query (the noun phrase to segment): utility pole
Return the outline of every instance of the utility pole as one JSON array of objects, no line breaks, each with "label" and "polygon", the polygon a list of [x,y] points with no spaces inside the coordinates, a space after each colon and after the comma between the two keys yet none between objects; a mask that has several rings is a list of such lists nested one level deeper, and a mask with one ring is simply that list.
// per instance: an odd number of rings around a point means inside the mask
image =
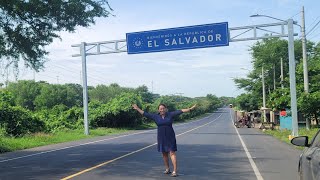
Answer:
[{"label": "utility pole", "polygon": [[153,93],[153,80],[152,82],[152,95]]},{"label": "utility pole", "polygon": [[273,86],[274,89],[272,90],[276,90],[276,76],[275,78],[276,74],[275,64],[273,64],[273,79],[274,83],[273,81],[274,87]]},{"label": "utility pole", "polygon": [[6,70],[7,70],[6,75],[5,87],[7,87],[9,83],[9,67],[7,67]]},{"label": "utility pole", "polygon": [[265,85],[264,70],[263,66],[262,69],[262,84],[263,98],[263,118],[264,118],[263,122],[266,122],[266,100]]},{"label": "utility pole", "polygon": [[284,81],[283,83],[284,79],[283,68],[283,58],[281,58],[281,88],[284,89],[284,83],[283,85]]},{"label": "utility pole", "polygon": [[[302,15],[301,28],[302,49],[303,55],[303,65],[304,83],[304,90],[307,95],[309,93],[309,89],[308,72],[307,58],[306,47],[306,43],[305,26],[305,21],[304,6],[302,6],[302,10],[301,17]],[[310,123],[308,117],[306,120],[306,129],[309,130],[310,128]]]},{"label": "utility pole", "polygon": [[82,87],[83,82],[82,84],[82,71],[80,71],[80,84]]},{"label": "utility pole", "polygon": [[304,87],[305,93],[309,93],[309,88],[308,83],[309,85],[308,78],[308,73],[307,60],[306,47],[306,43],[305,28],[305,24],[304,9],[304,5],[302,8],[302,21],[301,25],[302,41],[303,59],[303,63],[304,79]]},{"label": "utility pole", "polygon": [[84,121],[85,135],[89,135],[89,128],[88,111],[88,95],[87,80],[87,76],[86,59],[86,43],[84,42],[82,42],[80,48],[80,52],[82,59],[82,76],[83,96],[84,114]]},{"label": "utility pole", "polygon": [[296,68],[295,64],[294,45],[294,30],[293,26],[294,22],[293,19],[288,19],[287,23],[288,29],[288,47],[289,63],[289,67],[290,87],[290,95],[291,103],[292,123],[292,135],[293,137],[297,137],[298,135],[298,126],[297,107],[297,101],[296,96],[297,98],[296,91],[296,78],[295,74]]}]

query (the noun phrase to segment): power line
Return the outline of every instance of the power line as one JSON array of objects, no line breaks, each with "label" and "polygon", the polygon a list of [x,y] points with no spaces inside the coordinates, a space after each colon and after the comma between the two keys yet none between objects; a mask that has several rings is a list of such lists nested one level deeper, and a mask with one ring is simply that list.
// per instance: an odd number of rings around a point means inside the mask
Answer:
[{"label": "power line", "polygon": [[[94,71],[89,73],[91,74],[86,76],[89,76],[87,77],[96,78],[97,77],[101,79],[100,81],[104,81],[105,78],[99,75],[98,75],[94,73],[98,71]],[[82,71],[82,68],[78,69],[77,68],[77,73],[79,73],[79,70]],[[78,64],[72,62],[73,64],[80,65]],[[89,66],[89,65],[90,64],[86,65]],[[92,76],[93,74],[94,76],[95,77]]]},{"label": "power line", "polygon": [[[58,68],[66,70],[67,72],[71,72],[71,74],[73,70],[73,77],[78,77],[78,75],[74,75],[75,73],[78,74],[79,72],[78,68],[77,70],[74,70],[75,68],[68,67],[68,68],[60,66],[60,65],[53,64],[50,66],[54,66]],[[106,84],[105,80],[103,80],[105,79],[97,75],[91,76],[93,75],[87,75],[89,79],[90,78],[92,80],[94,80],[104,84]]]},{"label": "power line", "polygon": [[317,21],[320,16],[319,16],[308,26],[313,26]]},{"label": "power line", "polygon": [[[72,68],[74,67],[63,67],[59,65],[54,64],[53,66],[55,66],[59,68],[64,69],[68,71],[74,70],[72,71],[77,74],[78,74],[80,70],[81,72],[82,68],[78,69]],[[97,71],[94,71],[89,73],[94,75],[94,77],[90,75],[87,76],[95,79],[97,79],[96,77],[100,78],[99,81],[104,81],[105,78],[100,76],[96,74],[93,73]]]},{"label": "power line", "polygon": [[[54,66],[54,67],[62,69],[68,72],[69,73],[71,73],[67,75],[70,76],[71,76],[75,78],[79,78],[77,77],[79,76],[74,74],[78,74],[74,72],[74,73],[69,70],[71,69],[65,69],[67,68],[60,67],[56,65],[51,65],[51,67]],[[58,72],[54,69],[50,69],[50,71],[53,71],[53,74],[57,75],[58,73],[58,75],[62,73]]]},{"label": "power line", "polygon": [[301,13],[300,10],[299,12],[287,19],[292,19],[296,16]]},{"label": "power line", "polygon": [[80,71],[78,69],[76,70],[75,71],[73,67],[59,66],[61,65],[52,64],[52,65],[61,69],[63,69],[70,72],[72,71],[76,73],[76,72]]},{"label": "power line", "polygon": [[[82,68],[75,68],[75,66],[64,66],[54,63],[50,64],[47,64],[49,65],[45,68],[46,70],[46,72],[42,72],[36,73],[36,75],[39,79],[37,80],[43,80],[44,77],[46,77],[59,83],[60,83],[61,77],[63,77],[61,74],[63,71],[68,73],[68,75],[66,75],[75,79],[71,81],[77,83],[82,84],[82,82],[79,83],[79,72],[81,72]],[[90,82],[98,84],[108,84],[111,82],[107,82],[106,79],[99,74],[95,73],[98,71],[91,71],[87,76]],[[22,77],[25,77],[26,75],[26,73],[28,74],[31,72],[26,72],[26,69],[22,69],[23,73]],[[8,74],[10,73],[8,72],[7,72],[3,74],[7,74],[7,78],[9,81],[9,75],[11,79],[11,75]],[[33,75],[33,80],[35,79],[35,75]],[[80,64],[72,63],[78,65]],[[8,68],[7,71],[9,71],[10,70]],[[60,71],[57,69],[61,69],[61,71]],[[18,77],[19,80],[21,77]]]},{"label": "power line", "polygon": [[315,38],[316,37],[320,35],[320,33],[317,34],[309,38],[310,40]]},{"label": "power line", "polygon": [[306,36],[310,34],[310,32],[311,32],[319,25],[320,21],[320,20],[315,24],[316,25],[312,27],[310,31],[306,34]]},{"label": "power line", "polygon": [[[89,71],[91,72],[87,73],[87,77],[89,77],[93,79],[95,79],[106,84],[109,84],[105,82],[105,77],[103,77],[99,75],[96,73],[94,72],[100,72],[97,70],[93,71]],[[76,65],[82,65],[78,63],[77,62],[69,61],[68,61],[69,62]],[[88,68],[87,67],[88,71],[90,68],[90,64],[87,64]],[[97,79],[98,77],[99,79],[99,80]],[[82,71],[82,68],[81,69]]]},{"label": "power line", "polygon": [[38,74],[38,76],[42,76],[54,79],[56,80],[58,78],[50,76],[46,75],[42,75]]}]

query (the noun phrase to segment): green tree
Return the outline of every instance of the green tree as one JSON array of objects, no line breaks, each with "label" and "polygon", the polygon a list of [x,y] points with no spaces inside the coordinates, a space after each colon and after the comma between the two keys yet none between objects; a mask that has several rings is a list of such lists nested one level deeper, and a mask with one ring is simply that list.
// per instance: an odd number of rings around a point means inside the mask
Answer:
[{"label": "green tree", "polygon": [[87,27],[95,23],[95,18],[100,17],[105,17],[109,16],[112,10],[109,5],[107,0],[57,0],[53,1],[43,0],[2,0],[0,3],[0,30],[0,58],[8,58],[11,60],[10,64],[13,63],[18,67],[18,62],[21,58],[26,62],[26,66],[38,70],[42,68],[45,61],[45,57],[48,53],[44,48],[51,43],[52,43],[53,39],[59,37],[58,31],[64,31],[73,32],[77,26]]},{"label": "green tree", "polygon": [[89,102],[89,110],[91,113],[89,114],[90,124],[93,127],[131,127],[142,123],[142,116],[134,110],[132,108],[132,104],[136,104],[141,105],[142,101],[140,96],[136,94],[131,92],[132,93],[123,93],[117,96],[105,104],[99,104],[99,102]]},{"label": "green tree", "polygon": [[0,128],[4,128],[6,135],[15,136],[20,136],[29,133],[41,132],[44,128],[44,123],[38,118],[34,116],[33,115],[30,111],[23,108],[19,106],[11,106],[6,103],[4,103],[0,102]]},{"label": "green tree", "polygon": [[319,102],[320,96],[320,91],[316,91],[318,92],[312,92],[308,94],[302,94],[302,95],[298,100],[298,106],[300,111],[303,112],[304,115],[315,120],[317,125],[319,124],[319,119],[318,119],[320,111],[320,106]]},{"label": "green tree", "polygon": [[222,105],[227,105],[235,103],[234,102],[235,97],[234,99],[234,97],[230,97],[222,96],[223,97],[219,97],[220,102],[221,100]]},{"label": "green tree", "polygon": [[67,106],[60,104],[62,105],[57,105],[53,107],[50,109],[44,109],[40,110],[35,113],[36,117],[40,118],[45,124],[45,131],[48,132],[54,132],[62,130],[70,129],[74,129],[78,128],[83,127],[83,112],[81,107],[76,107],[68,108]]},{"label": "green tree", "polygon": [[177,97],[173,96],[171,96],[165,95],[167,96],[162,96],[155,101],[150,108],[148,107],[147,106],[147,111],[154,112],[158,112],[158,108],[159,104],[164,104],[166,105],[168,110],[171,111],[173,111],[177,109],[176,104],[177,106]]},{"label": "green tree", "polygon": [[289,108],[291,107],[290,100],[290,90],[289,88],[285,88],[283,89],[279,88],[272,92],[269,97],[267,103],[267,107],[269,107],[273,109],[274,110],[280,110],[285,108]]},{"label": "green tree", "polygon": [[146,85],[142,85],[135,89],[136,92],[141,96],[143,101],[147,103],[152,103],[154,100],[153,94],[150,92],[149,91],[147,86]]},{"label": "green tree", "polygon": [[[257,104],[262,104],[262,79],[261,73],[262,66],[264,69],[265,85],[267,105],[277,109],[281,106],[290,107],[290,101],[287,100],[290,98],[286,92],[278,91],[281,85],[281,69],[280,60],[283,59],[284,79],[283,83],[285,88],[289,88],[289,74],[288,45],[287,41],[277,38],[271,38],[269,39],[265,39],[261,41],[256,42],[250,49],[253,58],[252,62],[253,70],[248,74],[247,78],[235,78],[234,81],[238,88],[246,91],[250,94],[251,98],[255,99]],[[295,40],[295,54],[296,62],[301,63],[302,61],[302,49],[300,40]],[[297,92],[300,93],[303,88],[303,76],[301,80],[301,78],[297,76]],[[308,54],[312,54],[314,50],[314,43],[309,41],[307,43],[307,50]],[[238,97],[243,100],[248,98]],[[274,98],[279,98],[279,102],[275,102],[278,100]],[[246,103],[250,104],[249,99]],[[252,105],[249,106],[253,107]]]},{"label": "green tree", "polygon": [[206,98],[209,102],[209,112],[212,112],[217,109],[217,108],[222,106],[220,99],[216,96],[211,94],[207,94]]},{"label": "green tree", "polygon": [[0,103],[6,104],[8,106],[14,106],[15,102],[14,104],[14,99],[12,93],[8,92],[10,91],[4,90],[0,90]]},{"label": "green tree", "polygon": [[260,107],[262,103],[260,104],[258,99],[256,99],[256,97],[252,94],[250,93],[246,94],[244,93],[240,95],[236,98],[235,103],[236,101],[236,106],[237,106],[242,110],[249,111],[257,109],[259,109],[259,105]]},{"label": "green tree", "polygon": [[297,85],[298,103],[298,107],[299,111],[303,113],[305,116],[315,120],[318,125],[319,123],[318,118],[320,114],[320,107],[319,103],[320,95],[320,56],[319,51],[320,43],[318,43],[314,48],[314,52],[310,54],[309,53],[308,64],[309,88],[309,93],[305,93],[304,91],[303,76],[303,65],[302,63],[298,64],[297,69],[297,82],[302,82]]},{"label": "green tree", "polygon": [[83,102],[83,89],[81,85],[77,84],[65,84],[64,87],[66,88],[66,92],[64,102],[65,105],[70,108],[74,106],[81,106],[83,105],[82,100]]},{"label": "green tree", "polygon": [[14,97],[15,104],[21,106],[30,110],[34,110],[35,109],[35,105],[34,102],[36,98],[40,93],[41,89],[41,87],[43,83],[38,83],[32,80],[19,80],[21,81],[9,83],[6,89],[10,92],[11,92],[13,97]]},{"label": "green tree", "polygon": [[104,85],[96,85],[98,86],[91,88],[93,89],[88,90],[89,97],[90,101],[97,101],[105,103],[109,101],[107,100],[111,100],[110,99],[108,92],[108,86]]},{"label": "green tree", "polygon": [[35,102],[35,104],[37,109],[44,109],[48,108],[48,109],[52,108],[57,105],[64,104],[67,96],[67,94],[65,86],[61,85],[53,84],[45,84],[44,86],[43,84],[40,94],[36,97]]},{"label": "green tree", "polygon": [[97,85],[96,88],[89,90],[89,96],[90,100],[95,101],[99,101],[103,103],[107,103],[108,102],[112,99],[121,94],[125,92],[129,92],[133,90],[131,88],[127,88],[121,87],[116,83],[113,83],[108,86],[104,85]]}]

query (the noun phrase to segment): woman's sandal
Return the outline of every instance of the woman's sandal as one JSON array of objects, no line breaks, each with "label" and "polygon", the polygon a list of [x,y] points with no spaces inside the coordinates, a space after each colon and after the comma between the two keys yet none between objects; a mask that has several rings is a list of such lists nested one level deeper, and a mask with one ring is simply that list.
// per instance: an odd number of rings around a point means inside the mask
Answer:
[{"label": "woman's sandal", "polygon": [[166,174],[170,174],[171,173],[170,169],[167,169],[162,173]]},{"label": "woman's sandal", "polygon": [[172,172],[171,175],[171,177],[177,177],[179,175],[175,172]]}]

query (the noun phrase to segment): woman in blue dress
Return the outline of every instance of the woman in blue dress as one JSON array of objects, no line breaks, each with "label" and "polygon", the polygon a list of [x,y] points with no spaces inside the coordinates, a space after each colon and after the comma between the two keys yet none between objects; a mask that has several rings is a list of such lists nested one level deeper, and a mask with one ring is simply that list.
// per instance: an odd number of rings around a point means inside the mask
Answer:
[{"label": "woman in blue dress", "polygon": [[[142,110],[135,104],[131,106],[141,114],[146,117],[154,120],[157,125],[157,133],[158,151],[162,153],[165,166],[166,170],[164,172],[165,174],[169,174],[171,173],[171,176],[176,177],[177,175],[177,160],[175,151],[176,152],[177,151],[176,138],[175,133],[172,126],[173,120],[174,117],[186,112],[190,112],[192,110],[197,106],[195,105],[194,104],[191,108],[178,110],[170,112],[167,111],[167,108],[165,104],[160,104],[158,107],[158,114],[150,113],[146,112]],[[173,165],[173,170],[172,174],[169,167],[169,154]]]}]

